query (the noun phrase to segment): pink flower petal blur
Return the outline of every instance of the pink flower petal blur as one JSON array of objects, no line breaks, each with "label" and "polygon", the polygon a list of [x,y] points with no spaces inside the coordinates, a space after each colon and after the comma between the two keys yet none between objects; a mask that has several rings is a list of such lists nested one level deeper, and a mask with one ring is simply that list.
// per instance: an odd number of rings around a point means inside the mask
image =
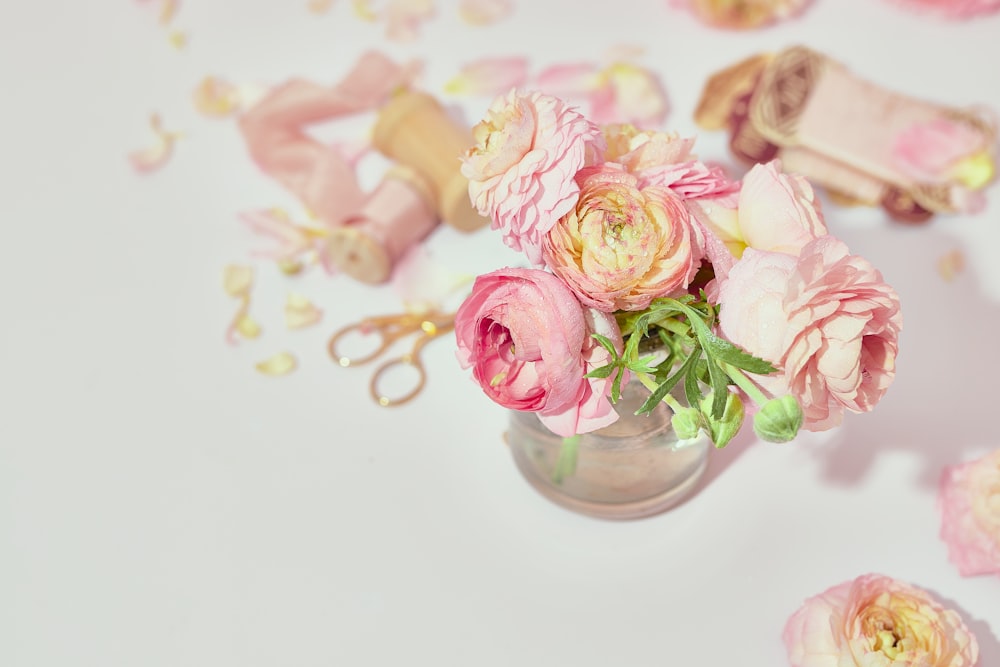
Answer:
[{"label": "pink flower petal blur", "polygon": [[467,23],[471,25],[484,26],[492,24],[509,16],[514,10],[514,0],[461,0],[459,7],[459,16]]},{"label": "pink flower petal blur", "polygon": [[150,126],[155,136],[152,145],[129,153],[128,159],[133,169],[140,173],[150,173],[158,170],[164,166],[173,154],[175,141],[181,135],[163,129],[161,118],[158,114],[153,114],[150,118]]},{"label": "pink flower petal blur", "polygon": [[447,83],[445,87],[446,92],[453,94],[480,95],[496,96],[507,92],[512,88],[519,88],[525,85],[528,78],[528,58],[513,56],[511,57],[488,57],[464,65],[457,76]]},{"label": "pink flower petal blur", "polygon": [[898,5],[919,12],[932,13],[947,19],[958,20],[970,19],[979,16],[983,16],[1000,11],[1000,0],[889,0]]},{"label": "pink flower petal blur", "polygon": [[943,470],[940,483],[938,500],[942,515],[941,536],[947,547],[949,558],[962,576],[971,576],[993,574],[1000,575],[1000,449],[979,459],[958,465],[948,466]]}]

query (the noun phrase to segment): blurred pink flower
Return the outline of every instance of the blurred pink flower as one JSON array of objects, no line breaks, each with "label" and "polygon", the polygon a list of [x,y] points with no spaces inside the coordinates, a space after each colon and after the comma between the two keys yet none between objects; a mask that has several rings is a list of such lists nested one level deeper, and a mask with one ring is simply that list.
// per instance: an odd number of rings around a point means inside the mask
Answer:
[{"label": "blurred pink flower", "polygon": [[707,24],[722,28],[735,29],[751,29],[763,27],[780,20],[790,18],[799,14],[812,0],[671,0],[672,6],[690,9],[701,20]]},{"label": "blurred pink flower", "polygon": [[582,192],[575,208],[563,217],[543,239],[543,255],[546,265],[569,285],[584,304],[605,312],[617,310],[640,310],[648,307],[651,300],[685,288],[692,266],[689,215],[681,200],[666,188],[653,186],[641,188],[637,177],[616,162],[583,169],[576,177]]},{"label": "blurred pink flower", "polygon": [[600,129],[558,98],[538,93],[520,94],[513,89],[509,94],[496,100],[489,109],[486,118],[473,128],[475,143],[463,159],[462,172],[469,180],[470,199],[479,212],[492,218],[491,228],[502,230],[504,243],[516,250],[523,250],[534,264],[541,264],[540,238],[566,213],[575,205],[580,190],[572,176],[586,164],[594,162],[605,146]]},{"label": "blurred pink flower", "polygon": [[476,60],[463,66],[458,74],[445,85],[445,91],[452,94],[491,95],[495,96],[505,93],[511,89],[523,86],[528,78],[528,59],[522,56],[513,56],[509,57],[489,57]]},{"label": "blurred pink flower", "polygon": [[899,300],[894,290],[884,282],[881,275],[866,259],[848,254],[847,245],[831,236],[822,236],[804,245],[799,256],[748,248],[719,289],[721,332],[727,339],[779,367],[779,373],[768,376],[753,376],[759,385],[775,397],[791,393],[802,406],[806,430],[826,430],[840,423],[845,408],[854,412],[869,412],[885,393],[894,378],[899,334],[902,324]]},{"label": "blurred pink flower", "polygon": [[930,11],[935,12],[949,19],[968,19],[978,16],[993,13],[1000,10],[1000,0],[891,0],[897,4],[918,11]]},{"label": "blurred pink flower", "polygon": [[607,397],[612,378],[592,379],[584,377],[590,371],[608,363],[610,354],[590,336],[594,332],[607,336],[621,351],[622,338],[614,317],[584,307],[557,276],[543,270],[507,268],[478,276],[471,293],[456,312],[457,357],[463,368],[472,368],[474,379],[494,402],[511,409],[536,412],[543,423],[556,434],[566,437],[598,429],[618,419]]},{"label": "blurred pink flower", "polygon": [[659,77],[650,70],[639,65],[622,60],[616,60],[603,67],[593,63],[570,63],[554,65],[542,71],[535,79],[534,86],[556,96],[585,102],[588,108],[588,117],[597,124],[627,123],[645,127],[656,127],[662,125],[669,111],[669,103],[665,89]]},{"label": "blurred pink flower", "polygon": [[459,15],[466,22],[472,25],[489,25],[507,17],[513,12],[514,8],[513,0],[461,0],[459,7]]},{"label": "blurred pink flower", "polygon": [[974,667],[979,659],[978,643],[957,612],[943,607],[924,590],[882,575],[868,574],[835,586],[807,600],[788,620],[782,635],[792,667]]},{"label": "blurred pink flower", "polygon": [[985,574],[1000,574],[1000,449],[980,459],[966,463],[945,468],[940,481],[939,502],[942,513],[941,537],[947,545],[949,557],[964,577]]}]

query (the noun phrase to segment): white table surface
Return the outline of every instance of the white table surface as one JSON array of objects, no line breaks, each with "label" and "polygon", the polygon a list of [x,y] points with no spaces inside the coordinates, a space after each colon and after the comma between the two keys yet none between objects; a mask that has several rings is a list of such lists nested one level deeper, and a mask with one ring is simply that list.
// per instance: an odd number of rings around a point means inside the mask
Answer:
[{"label": "white table surface", "polygon": [[[575,515],[544,500],[520,477],[501,439],[507,414],[484,397],[454,359],[451,339],[429,346],[430,382],[419,400],[398,409],[379,409],[366,394],[368,370],[336,368],[323,347],[332,330],[363,316],[399,310],[399,293],[314,271],[295,280],[248,256],[254,243],[235,221],[237,211],[294,204],[294,199],[253,167],[233,121],[202,118],[191,105],[190,92],[204,75],[274,84],[294,75],[332,84],[369,47],[425,62],[423,85],[476,121],[490,100],[443,96],[442,86],[465,63],[484,55],[529,55],[535,72],[552,63],[599,59],[612,45],[633,44],[647,49],[639,62],[660,73],[673,103],[668,128],[695,134],[692,112],[708,75],[752,53],[803,43],[843,61],[865,77],[911,95],[957,105],[984,104],[1000,111],[1000,16],[959,24],[909,14],[886,0],[821,0],[797,21],[746,34],[711,30],[659,0],[588,3],[519,1],[512,18],[487,28],[469,28],[445,0],[412,44],[389,43],[379,27],[360,22],[342,0],[324,17],[308,12],[305,0],[186,0],[173,24],[191,37],[186,49],[173,49],[152,14],[131,3],[74,2],[5,2],[0,10],[2,59],[0,246],[0,664],[6,667],[424,665],[783,665],[782,626],[804,598],[862,573],[881,572],[921,586],[960,611],[981,642],[983,667],[1000,665],[1000,577],[961,578],[947,560],[934,501],[940,466],[977,457],[997,447],[996,346],[1000,324],[1000,190],[981,215],[941,217],[918,228],[892,223],[878,210],[826,207],[829,228],[877,265],[901,295],[905,320],[896,382],[874,414],[849,416],[841,429],[780,446],[743,438],[713,455],[705,482],[690,502],[655,518],[618,524]],[[456,272],[480,273],[519,260],[488,230],[464,235],[442,227],[427,244],[440,264]],[[258,268],[252,306],[265,334],[233,348],[222,334],[237,304],[220,289],[222,268],[242,261]],[[124,155],[148,142],[147,115],[155,110],[185,135],[169,165],[149,177],[133,174]],[[287,332],[280,309],[290,289],[306,295],[326,311],[321,326]],[[301,368],[285,378],[263,377],[253,363],[284,349],[297,355]],[[937,260],[954,249],[964,254],[967,268],[951,282],[938,275]],[[700,157],[728,161],[723,133],[701,134]]]}]

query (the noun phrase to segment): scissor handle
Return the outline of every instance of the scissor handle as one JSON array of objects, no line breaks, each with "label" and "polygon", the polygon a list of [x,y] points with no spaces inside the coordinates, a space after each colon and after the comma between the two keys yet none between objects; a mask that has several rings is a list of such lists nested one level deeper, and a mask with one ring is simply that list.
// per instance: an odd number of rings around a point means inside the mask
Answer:
[{"label": "scissor handle", "polygon": [[[370,323],[362,321],[345,327],[336,332],[329,340],[327,346],[329,354],[342,367],[365,364],[373,360],[384,352],[397,338],[388,336],[385,328],[380,326],[372,327]],[[360,357],[351,357],[341,354],[337,344],[346,336],[351,334],[368,335],[377,335],[379,339],[379,345],[369,353]]]},{"label": "scissor handle", "polygon": [[[380,406],[389,407],[401,405],[415,398],[423,388],[426,382],[426,371],[418,355],[419,345],[412,352],[386,362],[376,368],[370,380],[369,387],[371,396]],[[415,369],[418,374],[417,384],[409,392],[397,397],[390,396],[380,391],[380,379],[386,372],[395,367],[400,365],[410,366]]]}]

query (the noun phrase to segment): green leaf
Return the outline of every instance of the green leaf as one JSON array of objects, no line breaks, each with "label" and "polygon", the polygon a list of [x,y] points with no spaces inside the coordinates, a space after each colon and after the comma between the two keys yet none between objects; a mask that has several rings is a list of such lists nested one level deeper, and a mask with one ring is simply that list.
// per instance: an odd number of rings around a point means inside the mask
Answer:
[{"label": "green leaf", "polygon": [[611,373],[615,371],[617,367],[615,364],[609,364],[604,366],[594,369],[586,374],[584,377],[589,378],[602,379],[610,377]]},{"label": "green leaf", "polygon": [[[691,372],[687,372],[685,379],[685,393],[689,406],[694,406],[698,405],[702,397],[702,393],[696,375]],[[702,350],[698,349],[694,356],[701,357]]]},{"label": "green leaf", "polygon": [[598,333],[592,333],[591,336],[598,341],[601,346],[606,349],[611,356],[613,360],[617,360],[619,356],[618,352],[613,342],[607,337]]},{"label": "green leaf", "polygon": [[703,345],[713,357],[754,374],[770,374],[777,370],[774,366],[765,360],[751,355],[732,343],[719,337],[710,331],[706,329]]},{"label": "green leaf", "polygon": [[636,414],[642,414],[650,412],[674,387],[682,377],[689,375],[689,371],[700,356],[700,352],[697,351],[688,358],[674,374],[670,376],[654,390],[639,409]]},{"label": "green leaf", "polygon": [[721,419],[726,405],[726,397],[728,394],[728,375],[720,368],[715,360],[710,356],[708,356],[708,368],[713,396],[710,415],[712,419]]}]

